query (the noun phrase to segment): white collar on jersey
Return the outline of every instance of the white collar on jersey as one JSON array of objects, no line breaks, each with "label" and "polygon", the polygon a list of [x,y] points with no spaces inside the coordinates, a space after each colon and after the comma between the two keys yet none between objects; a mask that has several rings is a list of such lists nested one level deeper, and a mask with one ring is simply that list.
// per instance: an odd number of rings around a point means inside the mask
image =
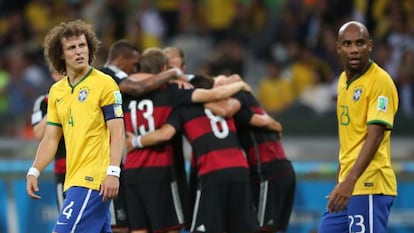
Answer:
[{"label": "white collar on jersey", "polygon": [[109,66],[105,66],[110,69],[114,72],[116,77],[120,79],[123,79],[128,77],[128,74],[127,74],[122,70],[116,66],[114,65],[107,65]]}]

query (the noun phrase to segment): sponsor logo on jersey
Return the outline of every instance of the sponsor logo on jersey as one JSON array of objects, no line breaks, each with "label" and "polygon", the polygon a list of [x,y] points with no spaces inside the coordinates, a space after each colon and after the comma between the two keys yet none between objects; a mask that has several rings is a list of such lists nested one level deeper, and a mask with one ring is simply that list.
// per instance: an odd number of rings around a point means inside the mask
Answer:
[{"label": "sponsor logo on jersey", "polygon": [[371,182],[365,182],[364,185],[366,187],[372,187],[375,185]]}]

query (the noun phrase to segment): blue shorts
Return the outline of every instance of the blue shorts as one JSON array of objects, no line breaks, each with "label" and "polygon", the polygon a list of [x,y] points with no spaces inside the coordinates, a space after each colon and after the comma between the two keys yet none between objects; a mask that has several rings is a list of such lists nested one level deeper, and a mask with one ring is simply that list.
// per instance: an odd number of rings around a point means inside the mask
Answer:
[{"label": "blue shorts", "polygon": [[99,191],[94,190],[81,187],[71,187],[66,191],[62,209],[61,209],[53,230],[54,232],[61,233],[89,232],[92,233],[111,233],[111,222],[109,208],[111,201],[103,201],[102,195],[99,195]]},{"label": "blue shorts", "polygon": [[390,209],[393,203],[395,196],[379,195],[359,195],[357,196],[352,196],[350,199],[346,209],[336,213],[325,212],[322,217],[318,233],[333,233],[331,232],[340,233],[358,232],[369,233],[387,233],[387,228]]}]

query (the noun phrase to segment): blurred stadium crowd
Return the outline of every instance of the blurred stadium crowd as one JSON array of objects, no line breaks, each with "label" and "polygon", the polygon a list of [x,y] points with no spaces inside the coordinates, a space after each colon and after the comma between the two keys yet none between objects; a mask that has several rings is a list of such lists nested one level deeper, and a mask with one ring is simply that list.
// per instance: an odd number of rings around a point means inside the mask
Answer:
[{"label": "blurred stadium crowd", "polygon": [[174,45],[182,48],[186,54],[187,72],[213,75],[238,73],[254,87],[258,98],[270,114],[310,112],[321,116],[335,113],[335,81],[341,70],[336,53],[337,28],[346,20],[355,19],[366,24],[375,43],[371,58],[391,74],[399,90],[400,98],[400,114],[408,118],[414,118],[414,0],[378,0],[374,1],[356,0],[166,0],[23,0],[4,1],[0,3],[0,122],[1,136],[31,138],[30,116],[34,100],[40,95],[47,92],[52,82],[42,54],[42,41],[46,32],[54,25],[64,21],[80,18],[93,24],[102,43],[100,52],[93,66],[98,67],[102,66],[106,58],[109,46],[115,40],[125,38],[136,44],[141,49]]}]

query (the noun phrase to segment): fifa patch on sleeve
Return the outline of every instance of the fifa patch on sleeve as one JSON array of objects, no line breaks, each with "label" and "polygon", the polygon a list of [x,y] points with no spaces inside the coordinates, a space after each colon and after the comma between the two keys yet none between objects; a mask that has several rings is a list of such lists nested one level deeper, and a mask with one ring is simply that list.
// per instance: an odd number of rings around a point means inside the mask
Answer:
[{"label": "fifa patch on sleeve", "polygon": [[121,91],[114,91],[114,95],[115,103],[118,104],[122,104],[122,96],[120,92]]},{"label": "fifa patch on sleeve", "polygon": [[377,110],[384,112],[386,112],[388,107],[388,102],[389,102],[387,97],[383,96],[379,96],[378,99],[377,106]]}]

